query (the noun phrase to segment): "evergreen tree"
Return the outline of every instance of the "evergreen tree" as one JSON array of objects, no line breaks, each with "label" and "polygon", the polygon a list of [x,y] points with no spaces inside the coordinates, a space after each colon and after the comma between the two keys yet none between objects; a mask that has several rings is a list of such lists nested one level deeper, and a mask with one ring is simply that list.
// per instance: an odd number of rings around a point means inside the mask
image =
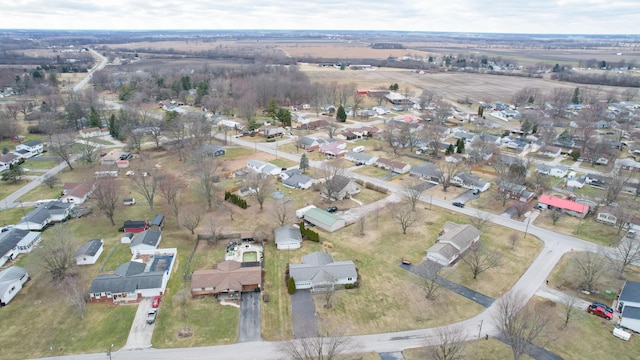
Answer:
[{"label": "evergreen tree", "polygon": [[277,111],[275,118],[281,122],[283,126],[291,126],[291,114],[289,110],[284,108],[279,108]]},{"label": "evergreen tree", "polygon": [[574,92],[572,100],[573,104],[580,104],[581,102],[580,96],[580,92],[578,87],[576,87],[574,91]]},{"label": "evergreen tree", "polygon": [[449,144],[449,145],[446,150],[445,153],[447,155],[451,154],[455,152],[455,149],[453,144]]},{"label": "evergreen tree", "polygon": [[117,120],[115,114],[111,114],[108,121],[109,132],[111,136],[115,139],[118,139],[120,135],[120,125]]},{"label": "evergreen tree", "polygon": [[306,154],[303,153],[300,160],[299,168],[304,174],[308,168],[309,170],[309,161],[306,155]]},{"label": "evergreen tree", "polygon": [[89,127],[100,127],[101,125],[101,121],[100,116],[96,110],[93,106],[91,106],[90,111],[89,118],[88,116],[89,123]]},{"label": "evergreen tree", "polygon": [[484,108],[483,106],[479,106],[478,109],[478,116],[481,117],[483,116]]},{"label": "evergreen tree", "polygon": [[274,100],[273,98],[269,100],[267,106],[267,116],[272,117],[270,118],[276,119],[277,114],[278,110],[278,105],[275,99]]},{"label": "evergreen tree", "polygon": [[341,104],[338,109],[336,114],[336,118],[341,122],[346,122],[347,116],[343,106]]},{"label": "evergreen tree", "polygon": [[465,149],[465,143],[464,139],[459,139],[457,145],[456,152],[461,154],[464,153]]}]

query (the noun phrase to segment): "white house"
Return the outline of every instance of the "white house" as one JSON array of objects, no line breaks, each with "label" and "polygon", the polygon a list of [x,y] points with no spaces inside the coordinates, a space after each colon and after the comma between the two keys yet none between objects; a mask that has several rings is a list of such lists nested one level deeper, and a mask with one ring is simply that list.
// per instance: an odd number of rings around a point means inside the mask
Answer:
[{"label": "white house", "polygon": [[79,130],[79,133],[80,137],[84,139],[109,135],[109,131],[108,128],[100,129],[102,128],[97,127],[93,127],[91,128],[87,128]]},{"label": "white house", "polygon": [[82,245],[75,253],[74,256],[77,265],[90,265],[95,264],[102,253],[104,249],[104,239],[93,239]]},{"label": "white house", "polygon": [[30,158],[36,156],[40,154],[44,151],[43,143],[38,140],[30,140],[16,146],[16,150],[13,153],[23,158]]},{"label": "white house", "polygon": [[347,177],[342,175],[336,175],[329,179],[326,184],[322,190],[322,196],[326,197],[330,195],[332,199],[337,200],[342,200],[346,198],[349,198],[354,195],[358,194],[361,190],[359,185]]},{"label": "white house", "polygon": [[93,191],[95,185],[91,183],[71,183],[63,185],[63,195],[60,199],[60,201],[68,203],[72,203],[78,205],[82,204],[87,201],[90,195]]},{"label": "white house", "polygon": [[384,158],[379,158],[376,163],[377,166],[384,169],[389,170],[395,173],[402,174],[409,172],[411,168],[411,165],[393,160]]},{"label": "white house", "polygon": [[41,231],[49,224],[50,220],[50,216],[49,212],[46,208],[42,207],[38,207],[25,215],[20,222],[14,225],[15,229],[34,231]]},{"label": "white house", "polygon": [[161,241],[162,237],[161,232],[153,229],[148,229],[143,231],[136,234],[133,238],[131,242],[130,249],[132,254],[139,254],[140,252],[152,250],[156,249]]},{"label": "white house", "polygon": [[561,148],[559,147],[548,145],[544,145],[538,152],[540,155],[549,157],[554,158],[558,158],[561,154]]},{"label": "white house", "polygon": [[568,175],[569,170],[568,166],[558,165],[553,166],[545,164],[536,164],[536,172],[540,173],[540,174],[553,176],[559,178],[563,178]]},{"label": "white house", "polygon": [[0,306],[6,306],[17,294],[21,290],[23,286],[30,278],[26,269],[18,266],[12,266],[8,268],[0,271]]},{"label": "white house", "polygon": [[640,332],[640,282],[626,281],[618,298],[618,304],[617,309],[621,314],[619,325],[625,328],[632,330],[636,332]]},{"label": "white house", "polygon": [[567,181],[567,187],[582,189],[584,186],[586,181],[585,176],[579,176],[581,177],[577,177],[569,178]]},{"label": "white house", "polygon": [[8,154],[0,155],[0,172],[4,171],[9,169],[11,165],[18,163],[20,159],[20,157],[15,154],[11,153],[6,153]]},{"label": "white house", "polygon": [[452,177],[450,181],[452,185],[478,191],[483,192],[489,189],[490,183],[483,181],[478,177],[467,173],[459,173]]},{"label": "white house", "polygon": [[278,250],[292,250],[301,248],[302,238],[300,229],[289,225],[285,225],[274,230],[275,240],[276,245]]},{"label": "white house", "polygon": [[454,262],[468,249],[480,239],[481,231],[469,224],[458,224],[451,222],[446,222],[444,226],[444,234],[439,237],[434,245],[428,249],[426,258],[442,265],[447,266]]},{"label": "white house", "polygon": [[365,165],[371,165],[375,164],[378,159],[377,157],[369,155],[362,153],[352,151],[348,151],[344,156],[345,160],[351,161],[355,163],[361,163]]},{"label": "white house", "polygon": [[335,289],[336,285],[356,284],[358,277],[355,265],[351,260],[343,261],[335,261],[331,255],[319,252],[315,252],[302,257],[302,264],[289,264],[289,274],[294,280],[296,285],[296,289],[311,289],[311,291],[323,291],[331,289]]},{"label": "white house", "polygon": [[293,175],[282,181],[283,186],[290,188],[294,188],[301,189],[305,190],[310,188],[314,184],[314,180],[310,177],[303,174],[299,173]]}]

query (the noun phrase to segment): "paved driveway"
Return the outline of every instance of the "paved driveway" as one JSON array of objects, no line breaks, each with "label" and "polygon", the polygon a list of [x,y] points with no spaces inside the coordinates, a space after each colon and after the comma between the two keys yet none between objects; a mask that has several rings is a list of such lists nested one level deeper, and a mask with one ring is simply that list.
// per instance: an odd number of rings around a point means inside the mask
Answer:
[{"label": "paved driveway", "polygon": [[260,341],[261,337],[260,296],[261,292],[244,292],[241,297],[239,330],[237,342],[243,342]]},{"label": "paved driveway", "polygon": [[[138,308],[132,324],[126,345],[123,349],[139,349],[151,347],[151,340],[154,328],[155,328],[155,323],[150,325],[146,323],[147,312],[151,309],[152,298],[143,298],[138,305]],[[122,305],[126,307],[130,305]]]},{"label": "paved driveway", "polygon": [[314,337],[318,335],[317,323],[315,316],[315,307],[310,290],[297,290],[291,297],[294,328],[294,338],[301,338]]},{"label": "paved driveway", "polygon": [[465,203],[471,200],[476,199],[480,196],[476,195],[473,195],[473,190],[469,190],[465,192],[453,199],[454,202],[460,202],[464,204]]}]

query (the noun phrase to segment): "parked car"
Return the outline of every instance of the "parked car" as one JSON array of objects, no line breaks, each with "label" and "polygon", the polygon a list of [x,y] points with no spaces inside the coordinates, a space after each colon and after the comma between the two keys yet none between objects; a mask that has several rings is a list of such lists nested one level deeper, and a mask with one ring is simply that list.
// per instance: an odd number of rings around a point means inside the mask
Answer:
[{"label": "parked car", "polygon": [[310,148],[311,149],[307,149],[306,152],[310,152],[308,153],[314,152],[314,149]]},{"label": "parked car", "polygon": [[157,315],[157,309],[152,309],[148,311],[146,320],[147,324],[152,324],[155,322]]},{"label": "parked car", "polygon": [[464,208],[466,206],[463,203],[459,202],[453,202],[452,205],[460,208]]},{"label": "parked car", "polygon": [[129,152],[127,151],[120,155],[119,160],[126,160],[131,159],[133,155]]},{"label": "parked car", "polygon": [[326,209],[326,211],[330,213],[337,212],[338,210],[339,209],[335,206],[331,206]]},{"label": "parked car", "polygon": [[158,308],[161,300],[161,296],[155,296],[152,301],[152,308]]},{"label": "parked car", "polygon": [[123,201],[123,205],[127,206],[131,206],[135,205],[136,202],[134,198],[124,198]]},{"label": "parked car", "polygon": [[604,307],[592,304],[587,308],[587,312],[607,319],[610,320],[613,318],[613,312],[610,312]]},{"label": "parked car", "polygon": [[613,313],[615,311],[612,308],[602,303],[598,302],[593,302],[591,306],[602,307],[609,312]]}]

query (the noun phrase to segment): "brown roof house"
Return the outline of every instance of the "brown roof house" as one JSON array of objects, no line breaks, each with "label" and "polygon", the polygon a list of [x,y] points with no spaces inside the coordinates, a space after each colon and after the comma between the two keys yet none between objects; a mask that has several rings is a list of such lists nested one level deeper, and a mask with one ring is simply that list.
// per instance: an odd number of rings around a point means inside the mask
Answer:
[{"label": "brown roof house", "polygon": [[330,196],[334,200],[342,200],[346,198],[349,198],[353,195],[359,194],[361,190],[359,185],[354,182],[347,177],[340,175],[336,175],[329,179],[326,183],[322,191],[322,196],[326,197]]},{"label": "brown roof house", "polygon": [[257,291],[261,288],[262,272],[260,265],[253,263],[242,263],[231,260],[227,260],[217,264],[216,269],[194,271],[192,275],[191,288],[191,292],[192,296],[205,295],[213,295],[220,300],[225,299],[239,299],[241,292]]},{"label": "brown roof house", "polygon": [[480,230],[469,224],[458,224],[451,222],[444,223],[444,234],[439,237],[434,245],[428,249],[426,258],[442,265],[447,266],[453,263],[473,244],[477,242],[482,234]]}]

